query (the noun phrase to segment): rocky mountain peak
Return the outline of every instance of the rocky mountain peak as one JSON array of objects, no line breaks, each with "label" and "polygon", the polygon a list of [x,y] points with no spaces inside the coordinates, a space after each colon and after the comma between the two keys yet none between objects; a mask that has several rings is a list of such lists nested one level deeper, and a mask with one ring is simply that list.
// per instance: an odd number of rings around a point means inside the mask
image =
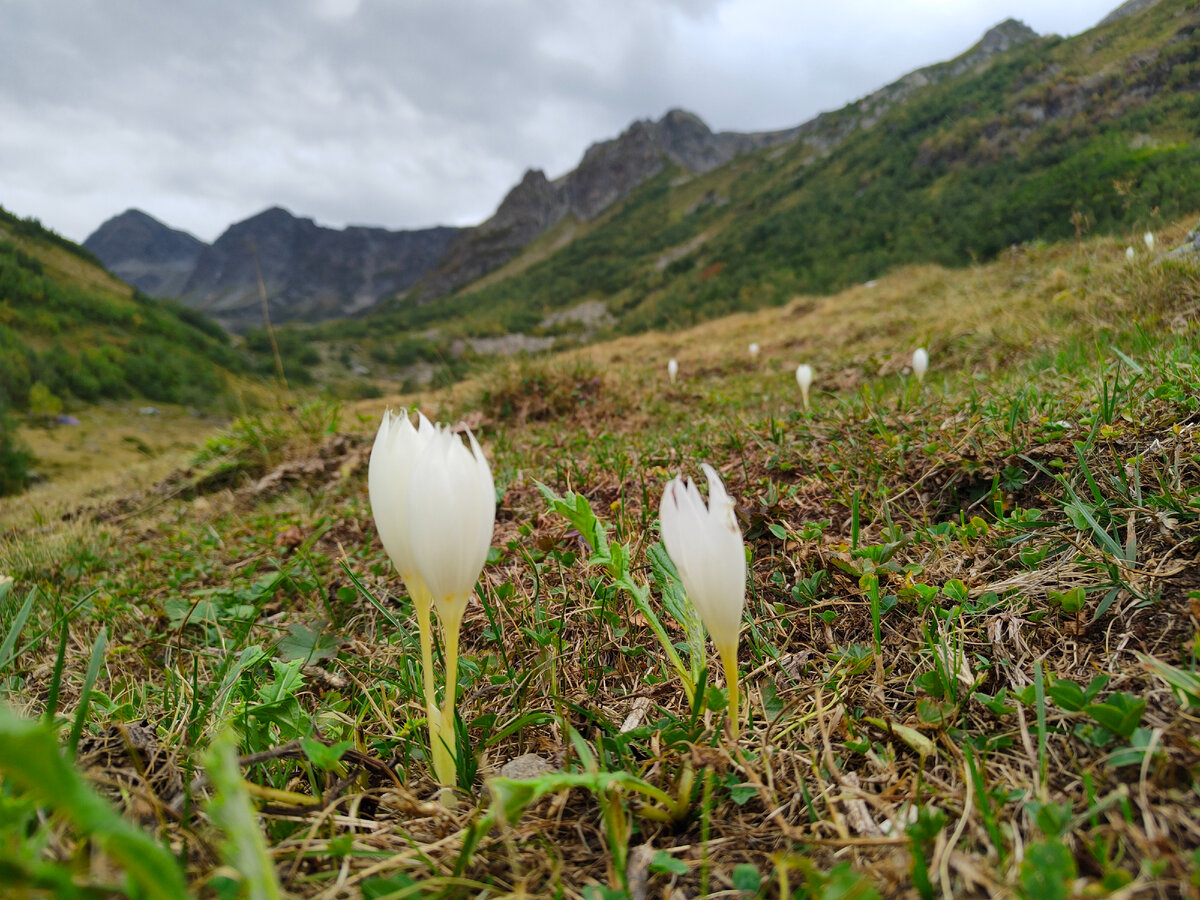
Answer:
[{"label": "rocky mountain peak", "polygon": [[973,49],[978,50],[992,54],[1005,52],[1009,49],[1037,38],[1037,32],[1021,21],[1014,18],[1008,18],[987,31]]},{"label": "rocky mountain peak", "polygon": [[207,245],[188,233],[173,229],[141,210],[132,208],[103,223],[84,243],[84,247],[96,255],[114,274],[148,294],[156,296],[174,294],[181,290],[193,265]]}]

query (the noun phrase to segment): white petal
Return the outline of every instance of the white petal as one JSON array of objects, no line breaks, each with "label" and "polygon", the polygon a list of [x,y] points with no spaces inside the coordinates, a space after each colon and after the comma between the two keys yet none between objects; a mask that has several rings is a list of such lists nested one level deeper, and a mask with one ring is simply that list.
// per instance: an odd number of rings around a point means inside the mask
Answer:
[{"label": "white petal", "polygon": [[487,558],[494,526],[495,508],[494,482],[485,457],[472,436],[470,451],[457,436],[443,428],[430,426],[428,443],[413,471],[407,502],[409,538],[417,570],[437,601],[469,597]]}]

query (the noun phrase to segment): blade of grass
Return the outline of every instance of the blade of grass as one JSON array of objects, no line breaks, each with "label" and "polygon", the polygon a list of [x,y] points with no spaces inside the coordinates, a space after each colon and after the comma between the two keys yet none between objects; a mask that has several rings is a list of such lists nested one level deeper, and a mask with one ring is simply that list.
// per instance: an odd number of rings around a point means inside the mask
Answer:
[{"label": "blade of grass", "polygon": [[106,626],[102,626],[94,642],[80,697],[79,703],[67,744],[69,753],[73,759],[87,716],[91,691],[103,661],[107,632]]}]

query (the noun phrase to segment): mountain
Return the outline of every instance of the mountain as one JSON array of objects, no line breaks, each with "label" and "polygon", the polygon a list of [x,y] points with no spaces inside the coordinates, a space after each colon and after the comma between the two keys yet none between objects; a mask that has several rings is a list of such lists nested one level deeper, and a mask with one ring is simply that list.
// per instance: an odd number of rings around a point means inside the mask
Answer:
[{"label": "mountain", "polygon": [[96,255],[112,273],[151,296],[179,297],[206,244],[188,233],[171,228],[141,210],[131,209],[104,222],[82,245]]},{"label": "mountain", "polygon": [[853,132],[870,126],[914,90],[984,67],[992,57],[1037,38],[1036,32],[1012,18],[989,30],[977,44],[956,60],[920,69],[836,114],[824,114],[795,128],[755,133],[713,132],[697,115],[676,108],[657,121],[638,121],[616,138],[589,147],[576,169],[551,182],[541,170],[529,170],[519,184],[510,191],[493,217],[479,226],[465,230],[436,269],[417,289],[422,302],[442,296],[483,276],[518,255],[532,240],[569,216],[587,223],[672,164],[694,174],[705,174],[747,153],[790,143],[798,139],[822,153],[830,153]]},{"label": "mountain", "polygon": [[407,288],[433,268],[459,232],[458,228],[440,227],[411,231],[391,231],[381,228],[354,226],[339,230],[319,226],[310,218],[299,218],[277,206],[230,227],[212,245],[202,250],[179,296],[186,303],[209,314],[232,331],[263,324],[258,278],[259,270],[268,296],[272,322],[316,321],[355,314]]},{"label": "mountain", "polygon": [[[453,350],[455,343],[516,331],[533,338],[586,339],[598,319],[620,333],[678,327],[732,311],[782,303],[800,294],[824,294],[874,278],[894,265],[927,262],[960,267],[1030,242],[1074,238],[1087,232],[1137,234],[1200,210],[1200,8],[1187,0],[1159,0],[1071,38],[1037,37],[1017,21],[1002,22],[963,56],[911,74],[863,99],[768,140],[700,173],[694,156],[660,151],[663,138],[644,123],[587,156],[577,171],[557,182],[532,173],[506,200],[495,220],[522,223],[527,235],[546,229],[497,270],[430,303],[419,288],[434,285],[455,258],[453,252],[426,284],[356,320],[324,329],[331,340],[353,340],[370,352],[372,341],[406,332],[403,359],[435,360]],[[562,188],[616,149],[635,162],[622,185],[643,178],[623,199],[599,190],[592,206]]]},{"label": "mountain", "polygon": [[460,235],[436,269],[418,288],[419,299],[429,302],[483,276],[513,258],[534,239],[569,216],[589,222],[672,163],[695,173],[704,173],[725,164],[742,153],[786,142],[794,136],[794,131],[747,134],[730,132],[714,133],[697,115],[676,108],[657,121],[637,121],[615,139],[594,144],[587,150],[577,168],[551,182],[541,170],[528,170],[520,183],[509,192],[492,218]]},{"label": "mountain", "polygon": [[857,115],[825,116],[791,129],[757,133],[713,132],[697,115],[676,108],[656,121],[638,120],[616,138],[591,145],[575,169],[552,181],[540,170],[530,170],[508,193],[493,216],[477,227],[394,232],[378,228],[328,229],[276,207],[229,228],[211,247],[134,209],[108,221],[84,242],[118,275],[149,293],[180,298],[235,331],[262,324],[261,302],[252,247],[256,248],[273,322],[313,322],[354,315],[410,291],[415,302],[429,303],[481,278],[518,256],[530,243],[566,218],[589,223],[670,165],[701,175],[727,164],[740,155],[801,140],[828,153],[853,132],[868,125],[915,89],[985,64],[990,57],[1037,35],[1012,20],[996,27],[957,62],[924,68],[859,102]]},{"label": "mountain", "polygon": [[254,368],[254,361],[232,347],[225,331],[205,316],[174,301],[154,300],[111,275],[92,252],[43,227],[35,220],[21,219],[0,208],[0,359],[0,406],[49,414],[71,404],[133,397],[210,408],[221,404],[231,388]]},{"label": "mountain", "polygon": [[83,243],[115,274],[150,295],[176,298],[206,313],[232,332],[263,325],[259,270],[267,293],[272,320],[275,324],[298,321],[313,322],[355,314],[412,286],[435,267],[461,229],[441,227],[410,231],[391,231],[381,228],[354,226],[338,230],[317,225],[312,219],[297,217],[277,206],[229,227],[211,246],[138,210],[130,210],[105,222]]}]

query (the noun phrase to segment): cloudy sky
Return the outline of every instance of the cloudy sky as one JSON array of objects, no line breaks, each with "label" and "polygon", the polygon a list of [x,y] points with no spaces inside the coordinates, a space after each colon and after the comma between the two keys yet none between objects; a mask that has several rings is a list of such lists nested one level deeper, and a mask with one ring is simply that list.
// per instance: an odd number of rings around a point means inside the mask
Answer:
[{"label": "cloudy sky", "polygon": [[1093,25],[1120,0],[729,0],[0,0],[0,205],[81,241],[105,219],[133,205],[211,242],[229,224],[276,204],[329,225],[374,224],[397,228],[476,223],[487,217],[526,168],[539,167],[553,177],[572,169],[590,143],[614,136],[636,118],[657,118],[673,106],[692,110],[718,131],[786,128],[851,101],[917,67],[957,55],[1003,18],[1020,18],[1040,33],[1075,34]]}]

